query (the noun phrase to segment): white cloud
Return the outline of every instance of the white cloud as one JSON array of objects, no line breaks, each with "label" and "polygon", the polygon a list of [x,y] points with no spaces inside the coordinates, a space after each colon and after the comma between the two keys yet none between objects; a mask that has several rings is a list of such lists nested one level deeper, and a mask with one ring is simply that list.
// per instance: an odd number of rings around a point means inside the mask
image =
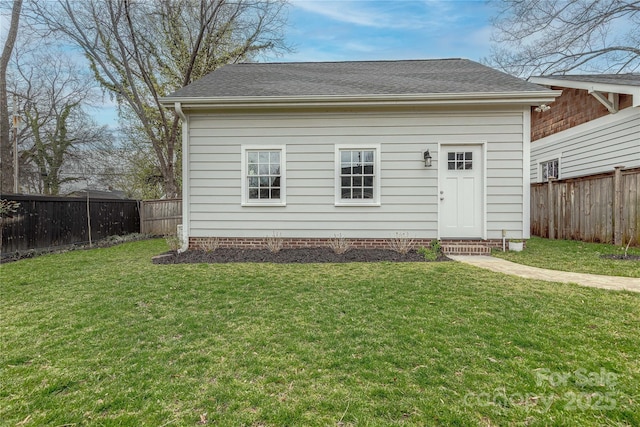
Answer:
[{"label": "white cloud", "polygon": [[293,6],[308,12],[318,14],[335,21],[362,26],[378,28],[392,28],[396,29],[407,28],[419,28],[425,25],[424,20],[418,17],[406,15],[402,16],[392,13],[401,2],[385,1],[379,2],[357,1],[311,0],[291,0]]},{"label": "white cloud", "polygon": [[372,44],[355,41],[349,41],[344,44],[344,49],[349,51],[365,53],[375,52],[379,50],[381,46]]},{"label": "white cloud", "polygon": [[268,62],[324,62],[337,61],[352,60],[354,56],[342,52],[332,51],[310,47],[300,51],[291,53],[283,58],[275,57],[271,58],[271,57],[266,58]]},{"label": "white cloud", "polygon": [[376,29],[399,30],[414,30],[434,33],[447,30],[454,26],[459,26],[470,20],[482,19],[477,15],[479,10],[488,10],[490,6],[480,1],[474,0],[464,0],[458,1],[444,0],[312,0],[290,0],[294,7],[309,14],[314,14],[333,21],[337,23]]}]

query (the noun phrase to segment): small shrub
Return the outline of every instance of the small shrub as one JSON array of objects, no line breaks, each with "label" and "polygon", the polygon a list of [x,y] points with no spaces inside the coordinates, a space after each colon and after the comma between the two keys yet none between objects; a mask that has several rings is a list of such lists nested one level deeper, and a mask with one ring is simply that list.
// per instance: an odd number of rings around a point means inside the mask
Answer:
[{"label": "small shrub", "polygon": [[177,251],[181,246],[181,240],[178,236],[174,234],[175,235],[165,235],[165,240],[166,242],[169,247],[170,251]]},{"label": "small shrub", "polygon": [[116,244],[121,243],[125,241],[124,237],[117,235],[110,235],[105,238],[104,241],[107,244]]},{"label": "small shrub", "polygon": [[348,239],[344,237],[340,234],[336,235],[334,237],[329,241],[328,246],[332,249],[334,253],[339,254],[343,254],[351,249],[351,245]]},{"label": "small shrub", "polygon": [[151,238],[147,235],[138,233],[130,233],[132,234],[120,235],[110,235],[103,239],[96,241],[95,245],[99,247],[108,247],[124,243],[137,241]]},{"label": "small shrub", "polygon": [[265,245],[268,250],[273,253],[276,253],[280,251],[283,247],[283,240],[275,231],[271,237],[269,237],[265,238]]},{"label": "small shrub", "polygon": [[440,241],[434,239],[431,242],[429,248],[421,247],[418,249],[418,253],[424,256],[425,260],[430,261],[436,261],[442,254],[442,246]]},{"label": "small shrub", "polygon": [[394,251],[404,255],[408,253],[412,249],[414,244],[414,240],[409,238],[407,233],[396,233],[396,237],[389,239],[389,247]]},{"label": "small shrub", "polygon": [[200,245],[203,250],[207,252],[212,252],[218,249],[220,245],[220,241],[218,237],[216,237],[212,239],[211,238],[204,241]]}]

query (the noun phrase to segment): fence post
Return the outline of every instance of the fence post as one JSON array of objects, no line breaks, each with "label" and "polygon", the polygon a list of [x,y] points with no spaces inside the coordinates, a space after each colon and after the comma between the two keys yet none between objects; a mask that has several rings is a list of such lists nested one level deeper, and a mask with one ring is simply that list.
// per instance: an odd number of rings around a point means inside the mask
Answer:
[{"label": "fence post", "polygon": [[614,245],[619,246],[623,244],[622,239],[622,226],[623,218],[622,195],[622,168],[625,166],[614,166],[613,192],[614,196],[613,205],[613,213],[612,217],[614,224],[614,235],[613,237]]},{"label": "fence post", "polygon": [[141,201],[138,201],[138,208],[140,220],[140,232],[143,236],[147,234],[146,225],[145,207],[145,203],[143,200],[139,200]]},{"label": "fence post", "polygon": [[90,198],[89,196],[90,192],[87,186],[87,188],[86,195],[87,193],[86,202],[87,226],[87,230],[89,243],[89,247],[92,247],[92,238],[91,221],[90,202]]},{"label": "fence post", "polygon": [[553,185],[553,179],[549,177],[547,184],[547,200],[548,222],[548,239],[555,239],[555,213]]}]

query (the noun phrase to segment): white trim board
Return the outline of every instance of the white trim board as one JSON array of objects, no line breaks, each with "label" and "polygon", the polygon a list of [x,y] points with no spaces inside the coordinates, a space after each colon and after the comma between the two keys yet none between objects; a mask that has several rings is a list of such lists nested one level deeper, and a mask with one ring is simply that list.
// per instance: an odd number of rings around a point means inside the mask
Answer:
[{"label": "white trim board", "polygon": [[633,107],[637,107],[640,106],[640,87],[631,85],[603,83],[590,82],[575,80],[555,79],[552,77],[530,77],[529,81],[540,85],[553,86],[576,89],[586,90],[590,92],[603,92],[625,94],[633,95]]},{"label": "white trim board", "polygon": [[523,221],[522,231],[523,235],[522,238],[526,239],[530,238],[530,173],[531,151],[531,110],[525,107],[523,110],[523,156],[522,167],[523,191],[522,195],[523,199],[522,205],[523,209],[522,215]]},{"label": "white trim board", "polygon": [[351,107],[362,106],[393,106],[404,105],[408,106],[431,105],[498,105],[518,104],[535,105],[552,102],[561,95],[561,91],[545,89],[537,91],[497,92],[430,93],[424,94],[395,94],[343,95],[267,96],[209,97],[166,97],[160,98],[160,103],[169,107],[181,102],[183,110],[201,109],[266,108],[281,106],[294,106],[298,107],[313,106],[347,106]]},{"label": "white trim board", "polygon": [[182,122],[182,210],[182,236],[178,236],[182,239],[182,245],[179,251],[182,252],[188,250],[189,243],[189,239],[191,235],[190,212],[190,197],[191,193],[190,180],[191,175],[190,170],[191,155],[190,150],[190,117],[182,112],[181,105],[176,102],[175,109]]}]

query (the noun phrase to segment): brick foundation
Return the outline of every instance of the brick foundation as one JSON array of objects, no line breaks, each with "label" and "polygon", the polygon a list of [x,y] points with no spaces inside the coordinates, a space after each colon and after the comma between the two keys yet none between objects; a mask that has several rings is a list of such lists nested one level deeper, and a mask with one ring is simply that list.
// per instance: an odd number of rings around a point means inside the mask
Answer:
[{"label": "brick foundation", "polygon": [[[239,238],[219,237],[196,238],[192,237],[189,241],[189,249],[195,250],[202,249],[212,249],[214,246],[220,248],[251,249],[266,249],[268,238]],[[492,239],[490,240],[441,240],[444,254],[461,255],[489,255],[492,248],[502,248],[502,239]],[[318,247],[328,247],[334,239],[328,238],[280,238],[282,249],[288,249]],[[360,249],[392,249],[390,239],[357,239],[347,239],[350,247]],[[413,239],[413,248],[430,247],[431,239]]]}]

